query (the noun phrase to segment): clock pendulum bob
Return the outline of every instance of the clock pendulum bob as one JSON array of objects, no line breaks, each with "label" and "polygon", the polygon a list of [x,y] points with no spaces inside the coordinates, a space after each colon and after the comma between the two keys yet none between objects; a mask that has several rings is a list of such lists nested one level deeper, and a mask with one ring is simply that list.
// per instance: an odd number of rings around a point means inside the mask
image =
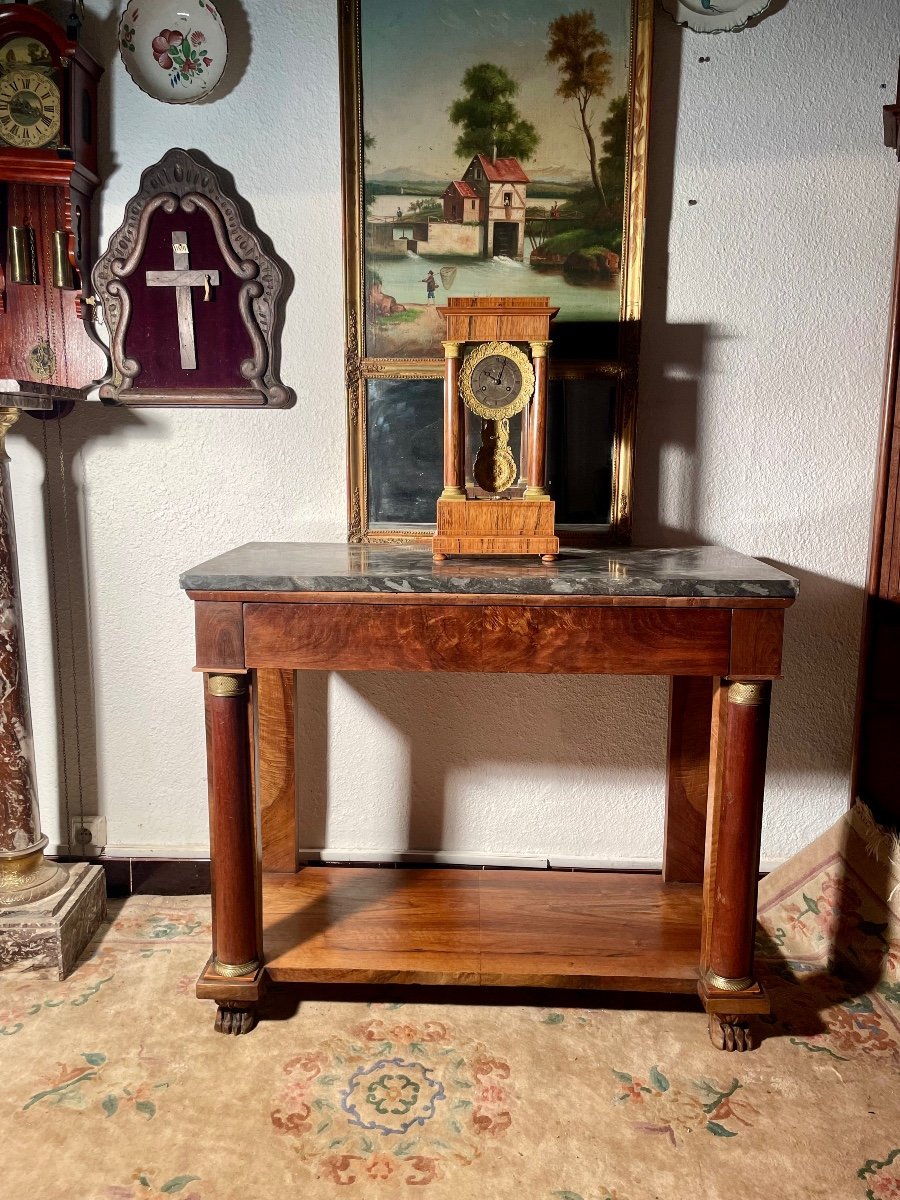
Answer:
[{"label": "clock pendulum bob", "polygon": [[[444,343],[445,357],[444,488],[437,502],[437,531],[432,540],[432,556],[438,563],[450,555],[538,555],[547,563],[558,556],[559,542],[554,530],[554,504],[546,489],[547,350],[549,322],[555,312],[544,297],[452,298],[442,312],[447,320],[448,338]],[[471,471],[476,487],[466,487],[465,414],[467,410],[480,420],[480,445]],[[509,442],[509,419],[521,413],[522,431],[521,473],[525,488],[514,487],[519,472]]]},{"label": "clock pendulum bob", "polygon": [[489,420],[481,420],[481,444],[474,463],[473,476],[476,484],[485,492],[496,495],[506,492],[515,482],[517,475],[517,466],[509,445],[509,421],[505,419],[499,421]]}]

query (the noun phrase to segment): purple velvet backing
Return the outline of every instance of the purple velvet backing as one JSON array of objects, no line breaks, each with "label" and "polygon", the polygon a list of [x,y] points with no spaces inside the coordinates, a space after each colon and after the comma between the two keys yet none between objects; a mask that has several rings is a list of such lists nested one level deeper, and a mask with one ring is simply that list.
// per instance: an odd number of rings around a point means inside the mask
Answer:
[{"label": "purple velvet backing", "polygon": [[[187,392],[197,389],[247,389],[252,385],[240,375],[240,362],[252,356],[252,346],[239,311],[238,298],[242,282],[231,272],[220,252],[211,221],[201,209],[189,214],[179,209],[171,215],[159,209],[152,215],[144,254],[134,273],[125,282],[132,300],[132,313],[125,341],[125,356],[139,361],[142,370],[133,383],[135,388]],[[220,285],[212,289],[210,302],[203,302],[203,287],[191,288],[197,368],[189,371],[181,368],[175,288],[146,286],[146,271],[173,269],[172,232],[179,230],[187,232],[191,270],[220,271]]]}]

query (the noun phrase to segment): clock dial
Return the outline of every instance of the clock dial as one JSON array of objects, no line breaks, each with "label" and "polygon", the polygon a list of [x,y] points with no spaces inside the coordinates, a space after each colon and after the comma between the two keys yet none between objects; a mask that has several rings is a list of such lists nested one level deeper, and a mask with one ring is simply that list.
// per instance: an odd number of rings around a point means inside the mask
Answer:
[{"label": "clock dial", "polygon": [[522,388],[522,374],[517,364],[504,354],[493,354],[480,362],[472,371],[471,386],[475,395],[485,406],[495,409],[504,407],[517,398]]},{"label": "clock dial", "polygon": [[55,144],[59,134],[61,114],[60,92],[54,80],[45,72],[32,67],[24,67],[6,71],[0,78],[0,140],[13,147],[36,149]]},{"label": "clock dial", "polygon": [[482,343],[466,355],[460,373],[460,391],[465,404],[472,412],[486,420],[503,420],[520,411],[531,398],[534,390],[534,373],[532,365],[526,354],[514,344],[499,341]]}]

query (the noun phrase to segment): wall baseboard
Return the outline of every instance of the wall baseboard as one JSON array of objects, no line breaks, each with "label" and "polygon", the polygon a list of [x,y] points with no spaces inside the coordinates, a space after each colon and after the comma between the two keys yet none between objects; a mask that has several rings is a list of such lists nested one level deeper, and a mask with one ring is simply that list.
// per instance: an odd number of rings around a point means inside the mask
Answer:
[{"label": "wall baseboard", "polygon": [[[417,866],[455,866],[466,869],[522,869],[584,871],[636,871],[659,873],[662,864],[659,860],[578,858],[564,857],[536,858],[474,854],[450,851],[385,853],[381,851],[316,850],[304,849],[299,854],[300,863],[357,866],[393,866],[399,869]],[[124,856],[117,853],[86,858],[60,853],[47,856],[63,862],[90,862],[103,866],[106,874],[108,897],[119,898],[135,895],[179,895],[206,894],[210,892],[210,858],[171,856]],[[765,875],[786,860],[762,860],[760,874]]]}]

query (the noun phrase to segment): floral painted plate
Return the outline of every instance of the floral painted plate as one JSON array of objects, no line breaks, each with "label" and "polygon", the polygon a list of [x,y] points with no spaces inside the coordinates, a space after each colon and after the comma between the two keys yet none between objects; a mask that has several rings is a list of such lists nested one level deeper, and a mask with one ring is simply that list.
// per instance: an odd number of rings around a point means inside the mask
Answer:
[{"label": "floral painted plate", "polygon": [[709,33],[741,30],[752,17],[760,15],[769,7],[771,0],[662,0],[664,8],[678,23],[698,32]]},{"label": "floral painted plate", "polygon": [[223,21],[211,0],[136,0],[125,5],[119,24],[119,52],[128,74],[145,93],[158,100],[169,103],[191,103],[210,93],[222,77],[227,57],[227,40]]}]

